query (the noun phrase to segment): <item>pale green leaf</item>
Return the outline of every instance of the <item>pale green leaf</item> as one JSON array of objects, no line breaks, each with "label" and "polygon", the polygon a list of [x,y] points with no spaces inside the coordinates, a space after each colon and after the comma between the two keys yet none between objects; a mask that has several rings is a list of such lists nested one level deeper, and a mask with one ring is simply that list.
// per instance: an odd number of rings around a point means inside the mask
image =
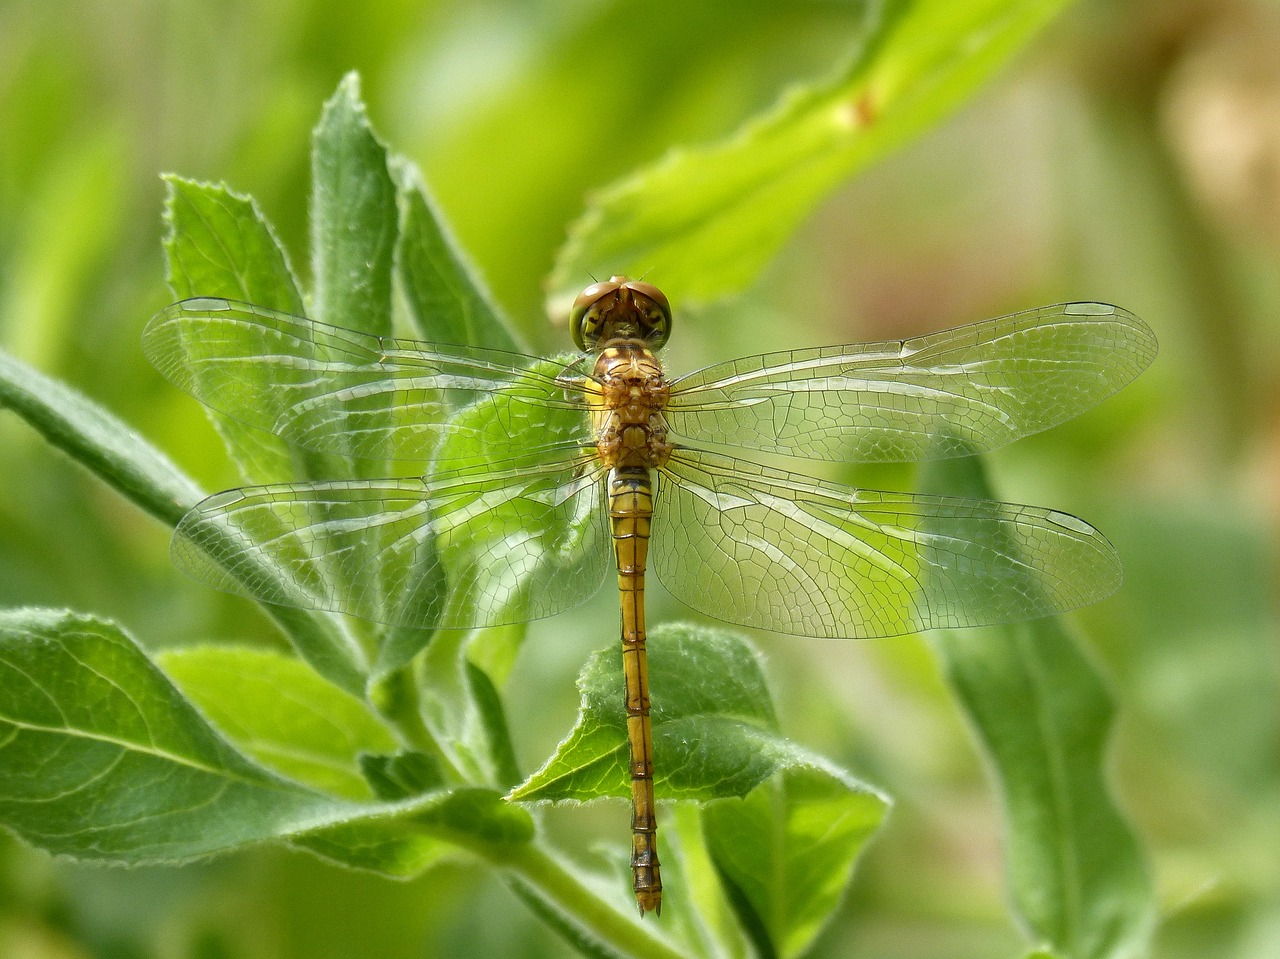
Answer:
[{"label": "pale green leaf", "polygon": [[807,951],[840,902],[849,883],[856,860],[885,817],[889,805],[884,798],[844,774],[817,760],[807,765],[791,766],[756,788],[743,799],[728,799],[709,804],[702,810],[708,847],[734,906],[761,954],[795,958]]},{"label": "pale green leaf", "polygon": [[[167,175],[166,222],[169,228],[164,245],[168,263],[170,285],[176,297],[226,297],[296,314],[303,312],[303,300],[282,245],[252,199],[223,187]],[[318,475],[338,478],[343,472],[339,458],[295,450],[278,437],[247,426],[232,417],[210,413],[212,421],[245,478],[254,483],[285,480],[298,475]],[[306,611],[277,607],[270,610],[301,654],[320,673],[350,692],[362,691],[367,671],[364,652],[335,620]]]},{"label": "pale green leaf", "polygon": [[521,348],[481,284],[476,272],[451,234],[427,191],[417,167],[404,158],[394,158],[391,165],[399,185],[398,193],[400,230],[396,251],[396,265],[411,317],[419,335],[429,341],[516,351]]},{"label": "pale green leaf", "polygon": [[159,657],[159,664],[191,703],[197,706],[223,735],[261,765],[319,790],[354,799],[373,797],[360,765],[361,753],[389,753],[397,748],[396,738],[362,701],[324,680],[302,661],[270,650],[243,647],[207,646],[164,651]]},{"label": "pale green leaf", "polygon": [[[175,298],[223,297],[296,314],[302,313],[305,304],[284,250],[253,198],[239,194],[221,184],[202,183],[167,174],[165,250],[169,283]],[[281,439],[248,427],[232,417],[210,414],[212,422],[246,481],[258,483],[288,479],[302,471],[301,461]]]},{"label": "pale green leaf", "polygon": [[199,296],[222,296],[296,314],[304,312],[304,303],[287,255],[253,198],[239,194],[224,185],[200,182],[170,174],[164,177],[168,191],[165,207],[166,235],[164,241],[170,288],[177,299]]},{"label": "pale green leaf", "polygon": [[551,283],[550,314],[562,316],[585,275],[651,275],[674,301],[703,300],[730,293],[749,283],[813,208],[841,182],[916,135],[967,98],[1066,5],[1067,0],[979,0],[963,4],[945,0],[883,3],[856,55],[829,80],[793,87],[768,113],[750,120],[721,144],[679,151],[597,193],[559,254]]},{"label": "pale green leaf", "polygon": [[[744,638],[728,631],[683,625],[664,625],[652,631],[648,644],[656,793],[659,799],[712,800],[704,809],[705,842],[735,909],[749,930],[759,931],[756,942],[781,955],[798,955],[814,938],[841,898],[859,853],[886,813],[887,800],[780,735],[759,656]],[[620,650],[611,648],[593,656],[578,679],[583,698],[577,725],[545,766],[509,794],[514,801],[589,800],[601,797],[631,797]],[[708,907],[692,899],[680,905],[689,922]]]},{"label": "pale green leaf", "polygon": [[332,98],[326,103],[312,139],[311,249],[313,282],[312,317],[333,325],[382,335],[391,333],[391,294],[393,253],[397,234],[396,190],[388,170],[386,149],[373,132],[360,93],[359,75],[353,72],[346,74]]},{"label": "pale green leaf", "polygon": [[[986,754],[1003,798],[1006,816],[1008,874],[1014,908],[1034,936],[1065,959],[1127,959],[1145,954],[1154,917],[1153,891],[1137,836],[1114,802],[1105,778],[1105,755],[1116,707],[1096,668],[1058,619],[1042,619],[999,627],[936,633],[936,645],[948,678]],[[931,491],[990,497],[992,492],[977,457],[930,464],[925,481]]]}]

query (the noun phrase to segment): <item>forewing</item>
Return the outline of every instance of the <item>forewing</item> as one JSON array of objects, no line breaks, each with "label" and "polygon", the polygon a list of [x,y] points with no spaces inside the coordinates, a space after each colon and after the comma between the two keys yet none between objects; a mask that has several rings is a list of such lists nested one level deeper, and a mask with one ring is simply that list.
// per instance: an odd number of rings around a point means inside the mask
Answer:
[{"label": "forewing", "polygon": [[487,437],[486,442],[518,446],[521,456],[574,448],[590,438],[586,415],[556,378],[564,364],[493,350],[378,337],[317,323],[308,319],[220,298],[187,299],[158,313],[143,330],[143,350],[164,377],[208,406],[249,425],[275,433],[299,447],[364,459],[427,460],[456,427],[453,412],[501,393],[505,404],[522,406],[556,427],[537,436]]},{"label": "forewing", "polygon": [[550,616],[583,602],[600,587],[611,557],[601,484],[586,460],[561,466],[490,474],[443,474],[427,480],[392,480],[251,487],[217,494],[197,505],[178,524],[172,549],[177,566],[209,586],[272,604],[340,612],[370,620],[410,627],[463,628],[499,625]]},{"label": "forewing", "polygon": [[1072,303],[1040,308],[908,340],[801,350],[747,357],[699,371],[675,381],[668,411],[669,427],[681,443],[759,449],[818,459],[876,462],[914,461],[964,455],[989,450],[1051,427],[1087,410],[1130,382],[1150,364],[1158,351],[1153,333],[1136,316],[1118,307],[1097,303]]},{"label": "forewing", "polygon": [[652,565],[659,580],[676,598],[711,616],[737,624],[803,636],[861,638],[897,635],[930,628],[972,626],[1027,619],[1065,611],[1103,598],[1119,587],[1122,572],[1114,549],[1098,531],[1075,517],[1057,511],[982,500],[867,491],[826,483],[713,454],[681,450],[659,473],[652,538]]}]

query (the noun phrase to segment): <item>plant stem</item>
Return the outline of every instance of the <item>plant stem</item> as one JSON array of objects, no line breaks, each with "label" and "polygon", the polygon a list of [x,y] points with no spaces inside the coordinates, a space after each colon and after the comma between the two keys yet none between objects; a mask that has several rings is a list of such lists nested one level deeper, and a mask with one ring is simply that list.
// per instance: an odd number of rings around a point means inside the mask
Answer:
[{"label": "plant stem", "polygon": [[418,700],[418,688],[408,667],[403,667],[387,674],[370,687],[368,697],[381,717],[391,724],[399,734],[404,745],[428,754],[438,761],[454,782],[468,781],[422,720]]},{"label": "plant stem", "polygon": [[656,930],[643,926],[639,918],[623,912],[605,900],[561,859],[538,842],[503,847],[498,855],[491,851],[487,858],[506,873],[526,897],[534,897],[545,919],[569,938],[593,944],[619,956],[649,959],[684,959],[684,954],[655,934]]}]

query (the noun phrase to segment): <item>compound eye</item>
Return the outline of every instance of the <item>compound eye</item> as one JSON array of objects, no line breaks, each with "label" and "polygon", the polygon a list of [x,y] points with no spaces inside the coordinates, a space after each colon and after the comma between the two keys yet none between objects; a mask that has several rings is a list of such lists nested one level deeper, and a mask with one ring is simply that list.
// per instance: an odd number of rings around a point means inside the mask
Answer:
[{"label": "compound eye", "polygon": [[570,312],[569,322],[571,334],[579,349],[585,351],[598,340],[600,318],[597,311],[592,309],[602,298],[614,292],[621,286],[621,282],[614,280],[594,283],[583,290],[576,298]]},{"label": "compound eye", "polygon": [[654,302],[666,317],[670,318],[671,310],[669,302],[665,294],[657,287],[652,284],[640,281],[634,281],[627,284],[632,291],[646,297]]},{"label": "compound eye", "polygon": [[578,315],[586,310],[603,296],[619,288],[620,284],[615,281],[593,283],[584,289],[576,298],[572,308],[571,315]]},{"label": "compound eye", "polygon": [[664,346],[669,336],[671,327],[671,308],[666,295],[654,285],[639,281],[627,283],[627,288],[631,291],[636,302],[644,311],[645,337],[653,349],[659,349]]}]

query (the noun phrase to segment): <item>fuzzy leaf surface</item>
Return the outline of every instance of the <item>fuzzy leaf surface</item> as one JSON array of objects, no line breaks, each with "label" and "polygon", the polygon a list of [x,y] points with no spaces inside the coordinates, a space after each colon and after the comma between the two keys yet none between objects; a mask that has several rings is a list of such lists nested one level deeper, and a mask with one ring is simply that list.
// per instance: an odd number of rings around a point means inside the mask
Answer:
[{"label": "fuzzy leaf surface", "polygon": [[0,613],[0,808],[0,823],[33,845],[84,860],[134,865],[182,862],[269,841],[287,841],[346,864],[395,876],[414,876],[447,854],[486,846],[523,843],[533,837],[533,826],[527,812],[502,800],[496,790],[467,787],[437,790],[402,803],[356,802],[317,791],[264,769],[225,740],[119,626],[84,615],[48,609],[18,609]]}]

